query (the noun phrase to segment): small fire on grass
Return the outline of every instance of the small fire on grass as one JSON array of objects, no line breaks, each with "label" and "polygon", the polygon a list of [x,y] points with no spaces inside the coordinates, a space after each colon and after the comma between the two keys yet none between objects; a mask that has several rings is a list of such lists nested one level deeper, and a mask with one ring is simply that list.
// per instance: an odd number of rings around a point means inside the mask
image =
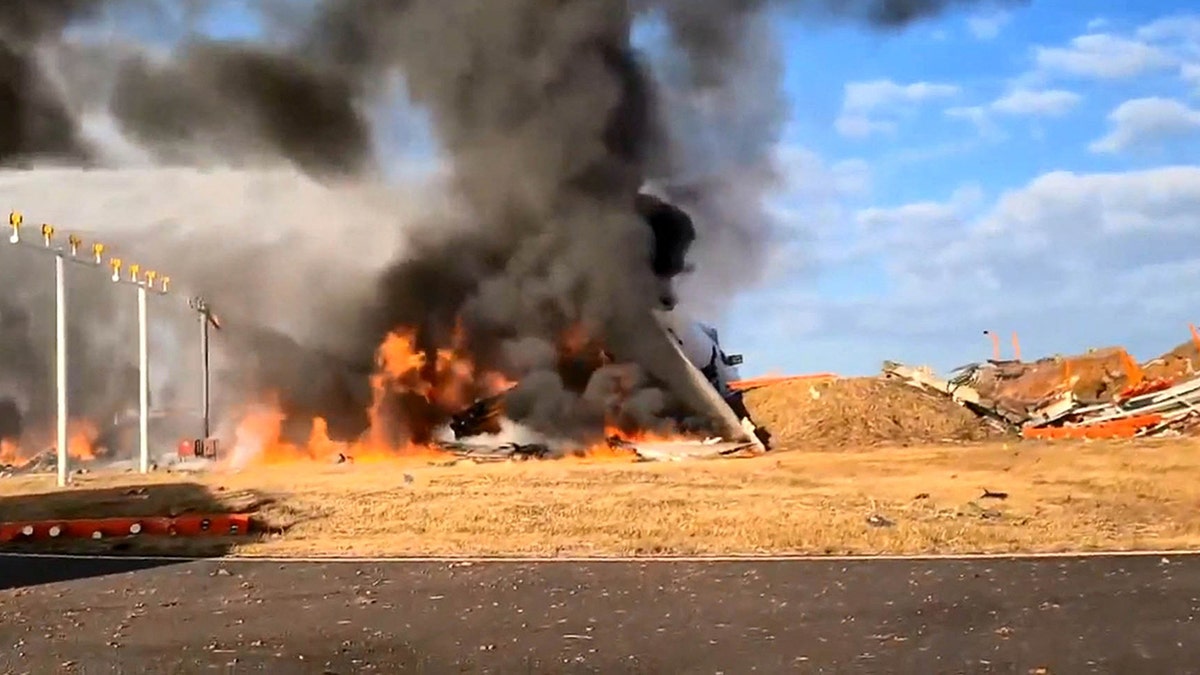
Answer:
[{"label": "small fire on grass", "polygon": [[655,443],[663,443],[682,440],[686,437],[658,434],[647,432],[635,432],[631,433],[610,425],[605,430],[605,438],[604,442],[594,444],[584,450],[581,454],[583,459],[589,461],[634,461],[640,458],[635,448],[638,444]]},{"label": "small fire on grass", "polygon": [[[376,367],[371,379],[371,403],[367,411],[368,426],[356,440],[338,440],[330,437],[328,421],[321,417],[311,417],[307,440],[289,442],[285,429],[291,421],[277,395],[270,393],[244,411],[233,434],[233,450],[228,461],[235,467],[301,462],[357,463],[415,459],[445,458],[451,452],[440,443],[439,430],[449,431],[453,417],[489,401],[495,402],[517,383],[501,373],[478,367],[469,353],[461,326],[455,331],[450,347],[427,351],[419,348],[415,330],[401,329],[390,332],[376,351]],[[682,438],[646,432],[633,432],[610,425],[605,428],[605,440],[567,454],[593,461],[630,461],[637,458],[634,444],[652,441],[667,441]],[[582,328],[571,328],[560,341],[560,369],[565,379],[572,376],[570,362],[577,366],[590,341]],[[495,404],[479,407],[482,422],[475,433],[496,435],[501,431],[501,413]],[[592,368],[608,362],[608,356],[597,350]]]}]

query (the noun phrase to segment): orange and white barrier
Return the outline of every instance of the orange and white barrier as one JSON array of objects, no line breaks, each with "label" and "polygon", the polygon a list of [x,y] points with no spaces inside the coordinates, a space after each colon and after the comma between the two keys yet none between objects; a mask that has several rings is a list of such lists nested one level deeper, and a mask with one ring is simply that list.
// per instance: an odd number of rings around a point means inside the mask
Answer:
[{"label": "orange and white barrier", "polygon": [[1118,439],[1133,438],[1144,429],[1155,426],[1163,421],[1164,416],[1160,414],[1143,414],[1088,425],[1055,427],[1026,427],[1022,429],[1022,437],[1029,439]]},{"label": "orange and white barrier", "polygon": [[819,384],[839,379],[838,375],[831,373],[815,373],[817,374],[766,376],[733,381],[728,384],[729,388],[738,391],[744,391],[756,388],[787,382],[808,382],[812,384]]},{"label": "orange and white barrier", "polygon": [[142,535],[173,536],[237,536],[247,534],[251,526],[251,514],[215,514],[211,515],[187,515],[175,517],[115,518],[54,520],[0,523],[0,543],[24,541],[42,541],[56,539],[100,539]]}]

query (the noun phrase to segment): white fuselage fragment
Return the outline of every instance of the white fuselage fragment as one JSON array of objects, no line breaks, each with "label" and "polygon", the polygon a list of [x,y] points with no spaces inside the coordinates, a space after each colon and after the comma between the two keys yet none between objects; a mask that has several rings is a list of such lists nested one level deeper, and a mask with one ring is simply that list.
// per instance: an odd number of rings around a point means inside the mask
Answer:
[{"label": "white fuselage fragment", "polygon": [[696,367],[722,396],[729,394],[729,384],[740,378],[735,360],[725,353],[721,347],[718,333],[715,328],[702,322],[692,320],[685,315],[674,312],[664,312],[661,316],[666,320],[665,324],[670,335],[676,342],[687,359]]}]

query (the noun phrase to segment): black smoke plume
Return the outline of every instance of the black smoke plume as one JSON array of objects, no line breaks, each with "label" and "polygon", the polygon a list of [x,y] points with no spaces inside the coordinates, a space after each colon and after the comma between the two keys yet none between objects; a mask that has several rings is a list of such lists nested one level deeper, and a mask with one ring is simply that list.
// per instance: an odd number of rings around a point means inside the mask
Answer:
[{"label": "black smoke plume", "polygon": [[[72,29],[109,16],[131,21],[165,11],[163,3],[92,0],[6,0],[0,7],[0,164],[26,166],[42,162],[87,166],[113,161],[86,123],[98,99],[118,134],[153,167],[274,166],[283,161],[332,186],[375,179],[379,164],[370,114],[399,75],[412,104],[426,111],[449,173],[447,191],[456,206],[453,217],[402,219],[378,227],[404,231],[404,243],[371,291],[347,291],[318,305],[281,303],[314,277],[339,273],[319,256],[298,260],[305,273],[249,295],[221,284],[265,263],[260,251],[228,240],[196,252],[148,221],[139,246],[147,256],[196,255],[194,284],[248,325],[232,362],[261,365],[254,385],[274,388],[307,414],[350,409],[341,378],[361,378],[382,335],[399,326],[415,327],[426,351],[446,345],[461,324],[480,363],[521,378],[512,412],[533,426],[551,431],[587,426],[613,412],[614,390],[635,390],[614,413],[646,425],[679,403],[635,365],[605,365],[584,381],[559,372],[561,335],[580,326],[603,342],[635,346],[647,330],[646,311],[674,301],[675,283],[716,292],[720,301],[755,279],[746,272],[764,267],[774,232],[763,203],[776,180],[772,156],[788,111],[780,89],[782,61],[770,18],[789,14],[819,21],[862,21],[885,30],[900,27],[970,0],[562,0],[330,0],[263,3],[267,41],[216,42],[192,32],[172,46],[90,44],[75,51]],[[328,348],[338,353],[308,367],[331,372],[330,396],[317,395],[285,363]],[[636,21],[658,19],[666,27],[665,41],[643,55],[630,43]],[[648,217],[647,185],[692,217]],[[289,233],[303,238],[329,226],[329,214],[312,214],[313,223],[289,224]],[[78,73],[112,60],[103,87]],[[304,339],[279,335],[302,318],[315,326]],[[111,358],[81,356],[89,372],[111,370]],[[679,257],[692,230],[695,275]],[[188,26],[216,4],[190,1]],[[47,343],[16,336],[0,352]],[[273,325],[258,317],[266,304],[280,317]]]}]

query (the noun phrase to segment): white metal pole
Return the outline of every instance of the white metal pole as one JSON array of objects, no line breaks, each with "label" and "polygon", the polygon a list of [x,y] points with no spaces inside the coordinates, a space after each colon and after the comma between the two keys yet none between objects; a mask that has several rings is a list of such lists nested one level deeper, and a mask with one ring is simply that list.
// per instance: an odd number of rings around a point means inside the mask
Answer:
[{"label": "white metal pole", "polygon": [[209,317],[206,309],[200,316],[201,327],[202,377],[202,425],[203,441],[207,441],[211,435],[210,422],[210,371],[209,348]]},{"label": "white metal pole", "polygon": [[139,401],[139,472],[144,473],[149,472],[149,443],[148,432],[149,386],[148,342],[147,327],[147,291],[145,285],[138,285],[139,378],[140,382]]},{"label": "white metal pole", "polygon": [[67,346],[66,313],[65,262],[63,255],[59,254],[55,256],[56,288],[56,383],[57,405],[57,483],[59,487],[66,487],[68,473],[68,417],[67,388]]}]

